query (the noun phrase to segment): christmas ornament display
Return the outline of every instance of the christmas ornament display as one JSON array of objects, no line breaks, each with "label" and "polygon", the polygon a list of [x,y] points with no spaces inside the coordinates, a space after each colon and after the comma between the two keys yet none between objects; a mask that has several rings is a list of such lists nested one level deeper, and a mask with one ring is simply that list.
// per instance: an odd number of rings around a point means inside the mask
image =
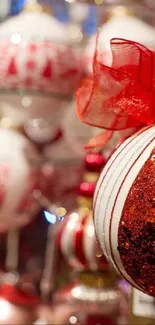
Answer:
[{"label": "christmas ornament display", "polygon": [[[149,48],[155,49],[155,32],[154,28],[136,17],[129,15],[127,9],[122,6],[118,6],[111,9],[110,15],[110,19],[101,26],[98,44],[98,50],[100,54],[100,60],[106,65],[110,66],[112,62],[112,53],[110,47],[110,40],[113,38],[123,38],[138,42],[149,47]],[[93,35],[90,39],[86,48],[85,53],[86,57],[85,60],[86,66],[85,64],[87,74],[92,74],[92,70],[93,58],[95,50],[96,44],[96,35]]]},{"label": "christmas ornament display", "polygon": [[25,120],[25,129],[30,138],[38,143],[45,143],[51,140],[59,127],[63,114],[64,110],[73,94],[81,77],[81,68],[79,62],[79,55],[72,47],[68,36],[64,26],[53,17],[50,16],[46,13],[39,10],[40,6],[35,3],[29,7],[29,0],[25,10],[17,17],[9,19],[0,26],[0,50],[1,54],[0,61],[0,68],[1,74],[0,87],[1,93],[0,100],[2,103],[3,111],[12,110],[16,112],[20,110],[23,121]]},{"label": "christmas ornament display", "polygon": [[25,137],[18,133],[12,130],[1,128],[0,131],[0,136],[2,140],[2,144],[0,148],[0,201],[1,205],[0,214],[0,226],[9,229],[17,228],[22,226],[28,223],[36,214],[39,208],[38,204],[33,196],[33,190],[38,189],[39,183],[39,155],[35,148]]},{"label": "christmas ornament display", "polygon": [[[94,67],[94,74],[93,78],[89,78],[77,92],[78,112],[81,119],[87,123],[105,128],[112,131],[116,130],[127,129],[133,127],[141,129],[125,141],[113,154],[107,163],[99,179],[96,189],[93,207],[94,211],[96,233],[103,250],[108,258],[124,277],[133,285],[138,289],[153,296],[155,295],[155,270],[154,237],[155,224],[154,213],[154,193],[152,190],[154,186],[154,153],[155,143],[154,132],[155,128],[154,124],[155,120],[154,107],[154,70],[153,66],[155,59],[154,53],[140,44],[131,41],[119,39],[115,39],[111,41],[113,57],[113,63],[111,67],[107,67],[100,62],[97,53],[95,54]],[[120,55],[124,58],[120,62]],[[106,83],[102,82],[106,79]]]}]

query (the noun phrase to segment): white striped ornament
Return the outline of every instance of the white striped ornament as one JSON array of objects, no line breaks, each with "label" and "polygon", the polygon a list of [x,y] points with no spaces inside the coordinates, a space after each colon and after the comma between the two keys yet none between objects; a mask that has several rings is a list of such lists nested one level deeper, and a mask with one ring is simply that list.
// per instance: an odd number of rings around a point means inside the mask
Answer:
[{"label": "white striped ornament", "polygon": [[114,153],[107,163],[101,174],[96,187],[93,204],[96,233],[103,251],[108,259],[121,274],[134,286],[141,291],[143,290],[127,272],[122,263],[120,255],[117,249],[118,245],[118,230],[124,206],[133,183],[147,160],[150,156],[152,151],[155,147],[155,126],[149,126],[151,127],[144,128],[126,140]]},{"label": "white striped ornament", "polygon": [[39,157],[38,153],[35,148],[30,142],[27,138],[14,131],[6,129],[0,129],[0,137],[1,141],[0,146],[0,228],[9,230],[20,227],[26,224],[34,217],[38,210],[38,204],[33,197],[33,192],[37,187],[39,171],[38,166],[39,161]]},{"label": "white striped ornament", "polygon": [[[97,245],[94,227],[92,213],[86,214],[85,215],[82,211],[78,211],[78,212],[70,214],[60,230],[61,234],[59,240],[59,249],[64,258],[68,263],[71,266],[78,269],[84,269],[85,267],[91,270],[96,270],[98,266],[97,267],[97,262],[96,253]],[[80,248],[81,252],[77,246],[77,235],[80,228],[80,236],[78,238],[82,244]],[[84,257],[85,263],[83,263],[81,255]]]}]

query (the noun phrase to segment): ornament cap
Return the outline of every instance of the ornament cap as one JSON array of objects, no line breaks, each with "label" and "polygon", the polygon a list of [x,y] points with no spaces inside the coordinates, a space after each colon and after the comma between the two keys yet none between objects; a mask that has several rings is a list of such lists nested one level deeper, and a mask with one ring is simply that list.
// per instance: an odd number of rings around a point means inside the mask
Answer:
[{"label": "ornament cap", "polygon": [[23,9],[24,12],[44,12],[50,14],[51,14],[51,10],[52,11],[50,6],[44,4],[43,6],[43,4],[39,4],[36,0],[28,0],[26,4]]},{"label": "ornament cap", "polygon": [[108,11],[107,20],[113,19],[111,18],[115,17],[118,17],[133,16],[133,12],[132,9],[127,6],[119,5],[120,6],[115,6],[111,8],[109,12]]},{"label": "ornament cap", "polygon": [[117,282],[117,278],[115,273],[111,272],[111,270],[107,270],[109,271],[99,271],[95,272],[87,271],[80,272],[79,276],[79,281],[83,284],[87,286],[101,288],[109,288],[115,286]]},{"label": "ornament cap", "polygon": [[86,209],[91,210],[92,206],[92,199],[91,198],[87,198],[83,196],[79,196],[77,199],[77,203],[80,209],[81,208],[85,208],[83,209],[88,208]]}]

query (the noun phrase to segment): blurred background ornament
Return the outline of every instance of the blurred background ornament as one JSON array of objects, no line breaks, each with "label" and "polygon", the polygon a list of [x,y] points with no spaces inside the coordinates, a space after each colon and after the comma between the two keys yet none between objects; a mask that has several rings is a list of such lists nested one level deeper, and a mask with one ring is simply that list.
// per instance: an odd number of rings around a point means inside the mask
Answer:
[{"label": "blurred background ornament", "polygon": [[1,90],[0,100],[2,109],[4,115],[11,115],[15,122],[20,118],[25,125],[25,129],[29,136],[34,141],[38,143],[45,143],[50,141],[59,127],[64,113],[80,79],[82,73],[78,54],[72,47],[64,25],[51,16],[47,14],[41,5],[34,1],[29,0],[25,7],[25,11],[15,18],[10,18],[0,26],[1,54],[0,64],[1,76],[0,86]]},{"label": "blurred background ornament", "polygon": [[[110,40],[113,38],[121,38],[136,41],[152,49],[155,49],[155,28],[151,26],[142,20],[135,16],[133,11],[125,6],[112,6],[108,12],[107,20],[101,27],[99,35],[98,46],[98,52],[100,57],[100,61],[109,66],[111,65],[112,59],[112,55],[110,47]],[[90,38],[86,47],[85,58],[86,66],[85,64],[87,74],[92,74],[92,67],[93,57],[95,49],[96,43],[96,34]]]}]

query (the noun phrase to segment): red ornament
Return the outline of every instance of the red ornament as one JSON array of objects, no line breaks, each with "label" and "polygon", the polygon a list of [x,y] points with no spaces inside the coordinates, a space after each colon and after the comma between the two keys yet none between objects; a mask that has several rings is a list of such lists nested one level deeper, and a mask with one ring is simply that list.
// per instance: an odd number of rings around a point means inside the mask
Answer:
[{"label": "red ornament", "polygon": [[79,194],[84,197],[91,198],[93,198],[95,188],[96,184],[96,182],[87,182],[85,181],[81,183],[79,187]]},{"label": "red ornament", "polygon": [[[123,130],[130,128],[138,128],[141,130],[129,138],[116,150],[109,160],[102,172],[96,188],[94,203],[94,212],[96,231],[99,240],[103,250],[110,261],[131,284],[148,294],[155,296],[155,247],[154,243],[155,225],[155,215],[154,194],[153,189],[155,185],[155,139],[154,135],[155,129],[155,89],[155,53],[151,51],[142,45],[131,41],[119,39],[112,39],[111,44],[113,59],[112,66],[108,67],[102,64],[96,51],[94,59],[94,76],[86,81],[79,89],[77,93],[78,113],[81,119],[89,124],[107,129],[108,131]],[[144,125],[149,127],[141,129]],[[122,58],[120,61],[120,54]]]},{"label": "red ornament", "polygon": [[105,163],[105,160],[102,153],[98,152],[91,152],[87,154],[84,161],[85,167],[87,171],[98,173],[101,171]]},{"label": "red ornament", "polygon": [[104,270],[108,268],[108,264],[105,258],[102,256],[98,258],[97,256],[98,244],[96,240],[95,231],[92,217],[92,213],[81,210],[79,212],[70,214],[62,225],[58,233],[58,244],[59,250],[61,254],[71,267],[81,270],[85,269],[92,270],[104,269]]}]

